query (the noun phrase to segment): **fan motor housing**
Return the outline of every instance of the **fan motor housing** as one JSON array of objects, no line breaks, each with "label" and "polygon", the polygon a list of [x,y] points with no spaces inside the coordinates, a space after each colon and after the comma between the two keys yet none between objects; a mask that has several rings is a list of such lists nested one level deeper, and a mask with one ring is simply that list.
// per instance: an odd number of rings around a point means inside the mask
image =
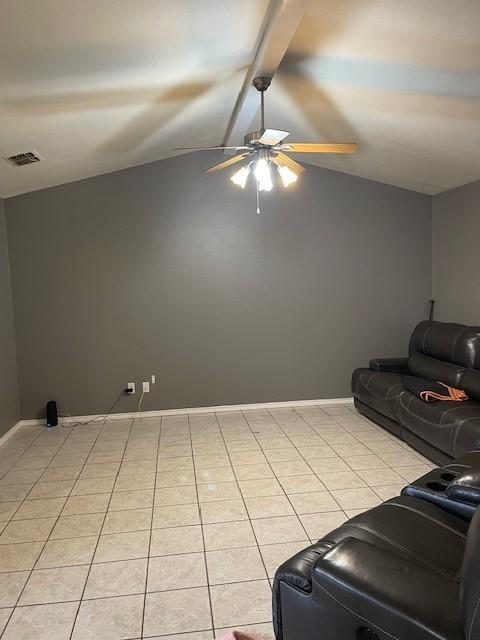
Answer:
[{"label": "fan motor housing", "polygon": [[248,146],[255,146],[253,145],[263,146],[259,141],[266,129],[262,129],[262,130],[251,132],[245,135],[244,140],[244,144]]},{"label": "fan motor housing", "polygon": [[261,92],[265,92],[269,87],[272,79],[269,77],[258,77],[253,80],[252,84],[257,90]]}]

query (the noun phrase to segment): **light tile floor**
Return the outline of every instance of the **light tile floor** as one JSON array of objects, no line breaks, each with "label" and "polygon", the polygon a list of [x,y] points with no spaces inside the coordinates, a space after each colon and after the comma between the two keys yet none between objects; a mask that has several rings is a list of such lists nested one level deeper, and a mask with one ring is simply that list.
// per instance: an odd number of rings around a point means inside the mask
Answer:
[{"label": "light tile floor", "polygon": [[0,633],[2,640],[135,640],[143,638],[170,640],[208,640],[233,628],[257,633],[266,640],[271,640],[271,581],[278,564],[354,515],[398,493],[406,483],[428,471],[432,463],[357,413],[352,405],[331,405],[128,420],[116,420],[56,428],[22,427],[0,449]]}]

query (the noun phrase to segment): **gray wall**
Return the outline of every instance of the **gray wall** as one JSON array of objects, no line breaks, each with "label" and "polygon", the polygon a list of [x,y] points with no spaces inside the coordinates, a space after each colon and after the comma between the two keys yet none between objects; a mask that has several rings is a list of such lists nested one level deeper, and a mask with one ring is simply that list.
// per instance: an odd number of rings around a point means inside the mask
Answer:
[{"label": "gray wall", "polygon": [[[63,413],[82,414],[105,411],[128,381],[146,380],[155,372],[158,382],[143,404],[145,409],[185,407],[348,396],[350,372],[373,357],[405,354],[410,329],[427,314],[427,301],[431,293],[431,198],[420,194],[339,173],[308,166],[295,192],[278,188],[264,197],[263,214],[256,216],[254,190],[238,191],[229,182],[230,171],[206,176],[201,170],[220,160],[222,155],[192,154],[12,198],[6,201],[16,320],[22,416],[36,416],[48,399],[56,398]],[[118,411],[134,410],[135,398],[121,399]]]},{"label": "gray wall", "polygon": [[434,196],[432,205],[433,219],[433,296],[436,300],[436,319],[480,326],[480,262],[479,249],[480,227],[480,181],[472,183]]},{"label": "gray wall", "polygon": [[0,198],[0,437],[19,420],[19,398],[14,326],[10,274],[4,208],[4,202]]}]

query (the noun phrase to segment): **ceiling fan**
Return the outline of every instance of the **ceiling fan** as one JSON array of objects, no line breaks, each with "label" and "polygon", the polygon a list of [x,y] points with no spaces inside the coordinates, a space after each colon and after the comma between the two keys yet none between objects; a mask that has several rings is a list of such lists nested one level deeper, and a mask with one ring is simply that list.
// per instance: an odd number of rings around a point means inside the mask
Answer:
[{"label": "ceiling fan", "polygon": [[206,173],[212,173],[229,167],[244,160],[248,162],[231,176],[230,181],[244,189],[251,171],[256,179],[257,201],[257,213],[260,213],[258,191],[272,191],[273,185],[271,166],[275,165],[283,185],[287,187],[298,179],[299,174],[305,170],[302,165],[288,156],[285,152],[304,153],[326,153],[353,154],[359,146],[355,143],[285,143],[284,141],[290,132],[272,129],[265,129],[264,122],[264,95],[271,83],[271,78],[265,77],[258,77],[253,80],[253,85],[261,94],[261,127],[259,131],[248,133],[244,138],[244,146],[221,146],[190,148],[178,148],[174,150],[189,151],[232,150],[241,152],[232,157],[207,169]]}]

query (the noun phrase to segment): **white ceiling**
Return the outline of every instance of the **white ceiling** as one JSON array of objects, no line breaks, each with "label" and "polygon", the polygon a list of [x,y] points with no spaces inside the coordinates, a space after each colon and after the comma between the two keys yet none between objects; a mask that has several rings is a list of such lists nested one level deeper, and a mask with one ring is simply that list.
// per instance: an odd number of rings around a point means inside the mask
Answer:
[{"label": "white ceiling", "polygon": [[480,179],[480,0],[319,0],[312,3],[293,39],[271,92],[272,125],[292,131],[291,139],[355,141],[361,146],[355,156],[308,156],[308,161],[318,165],[431,194]]},{"label": "white ceiling", "polygon": [[45,158],[45,163],[15,168],[0,160],[0,198],[171,156],[173,147],[214,144],[221,141],[251,58],[268,2],[263,0],[2,0],[0,26],[0,157],[34,149]]},{"label": "white ceiling", "polygon": [[[255,50],[267,10],[267,0],[2,0],[0,30],[0,157],[35,149],[46,159],[39,164],[16,169],[0,160],[0,198],[172,156],[174,147],[221,144]],[[436,193],[480,178],[480,0],[311,0],[267,96],[266,114],[268,126],[292,131],[291,141],[357,141],[361,148],[356,156],[297,156],[304,161],[427,193]]]}]

